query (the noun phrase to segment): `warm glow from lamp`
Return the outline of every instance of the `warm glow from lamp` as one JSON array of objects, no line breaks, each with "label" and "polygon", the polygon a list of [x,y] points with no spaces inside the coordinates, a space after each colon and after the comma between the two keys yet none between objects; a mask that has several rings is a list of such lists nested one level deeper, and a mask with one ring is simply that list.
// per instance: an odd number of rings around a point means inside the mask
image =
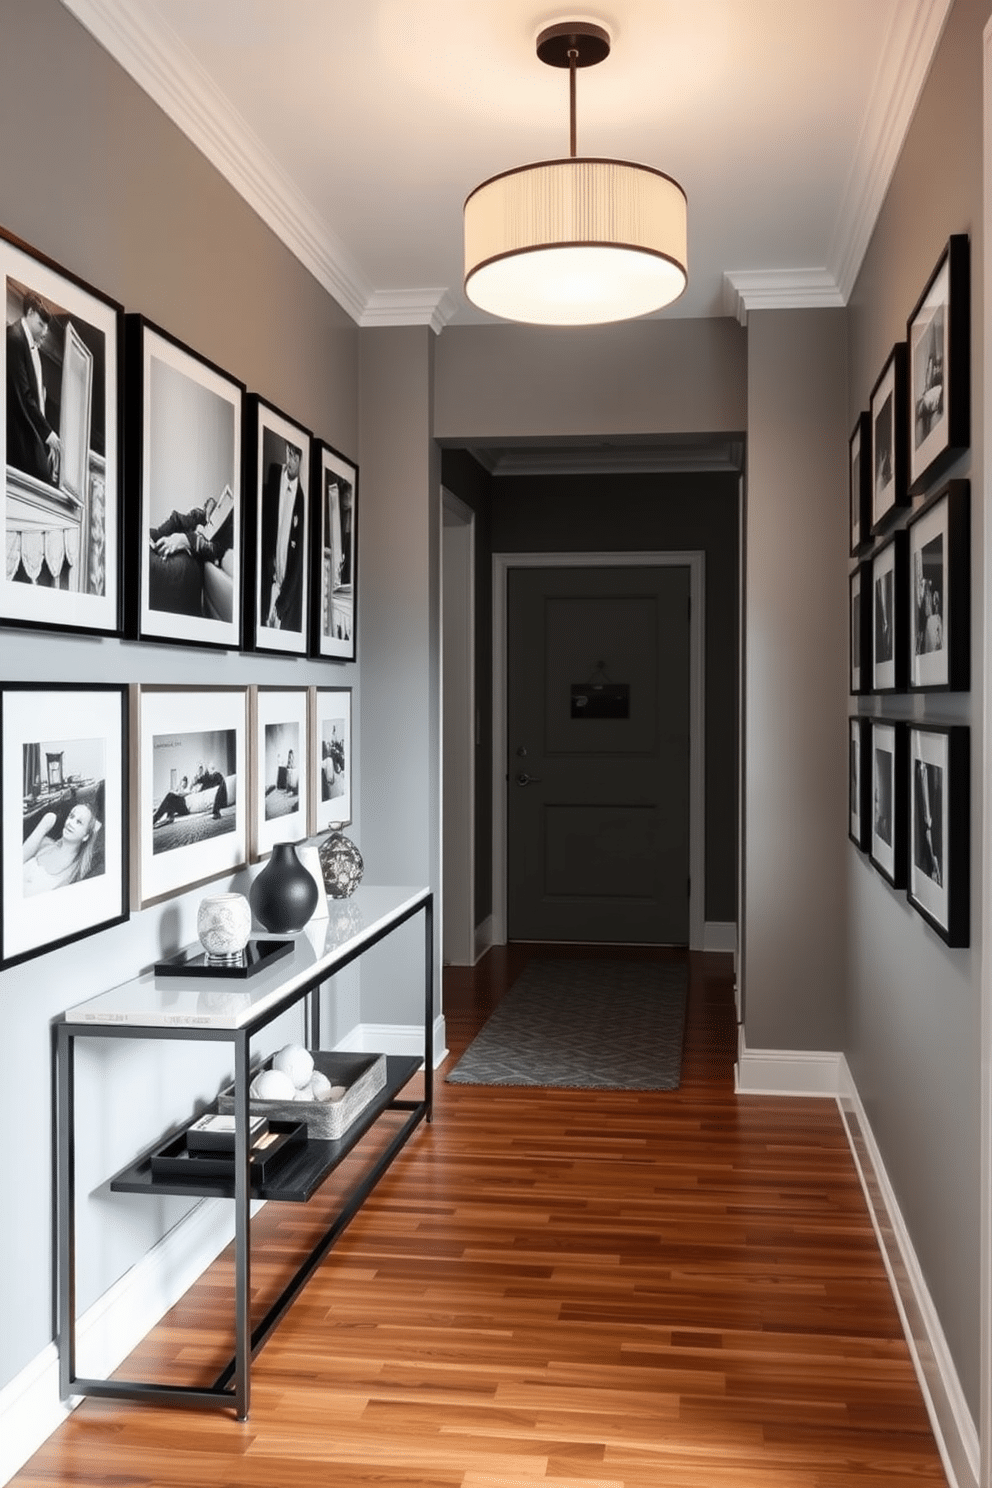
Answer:
[{"label": "warm glow from lamp", "polygon": [[561,23],[543,30],[537,41],[538,56],[549,65],[570,68],[570,158],[540,162],[501,173],[479,185],[467,198],[464,209],[465,293],[482,310],[510,320],[547,325],[591,325],[629,319],[658,310],[678,298],[687,284],[687,214],[685,193],[676,181],[652,167],[615,160],[578,157],[575,148],[575,69],[594,65],[610,54],[607,30],[591,23]]}]

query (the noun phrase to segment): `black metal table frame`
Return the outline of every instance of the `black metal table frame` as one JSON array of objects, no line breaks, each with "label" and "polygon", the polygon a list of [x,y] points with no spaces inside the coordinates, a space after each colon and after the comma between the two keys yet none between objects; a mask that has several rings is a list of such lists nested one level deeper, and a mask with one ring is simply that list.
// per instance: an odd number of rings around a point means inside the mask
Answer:
[{"label": "black metal table frame", "polygon": [[[267,1337],[421,1122],[431,1120],[433,1095],[433,894],[425,889],[423,896],[334,962],[317,970],[241,1027],[157,1026],[114,1023],[68,1023],[64,1018],[56,1024],[57,1170],[57,1293],[60,1393],[63,1400],[75,1394],[130,1399],[149,1403],[225,1409],[233,1406],[238,1420],[246,1420],[249,1414],[251,1362]],[[235,1354],[211,1386],[194,1387],[150,1381],[90,1378],[76,1375],[75,1156],[74,1043],[80,1037],[213,1041],[233,1043],[235,1127]],[[392,1099],[384,1110],[406,1111],[408,1117],[340,1207],[334,1219],[254,1329],[250,1317],[250,1186],[247,1136],[251,1036],[305,998],[312,1047],[320,1047],[319,986],[422,911],[424,915],[425,957],[425,1002],[424,1093],[421,1101]]]}]

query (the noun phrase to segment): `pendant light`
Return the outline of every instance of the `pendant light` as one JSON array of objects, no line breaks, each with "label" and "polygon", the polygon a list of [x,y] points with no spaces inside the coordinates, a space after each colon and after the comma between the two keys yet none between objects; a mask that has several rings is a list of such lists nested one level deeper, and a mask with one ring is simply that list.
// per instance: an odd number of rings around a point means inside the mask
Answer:
[{"label": "pendant light", "polygon": [[656,311],[679,297],[687,284],[686,197],[679,183],[652,167],[609,159],[580,157],[576,153],[576,69],[597,64],[610,54],[610,37],[605,28],[583,21],[550,25],[537,37],[537,55],[546,65],[569,69],[570,109],[570,157],[544,161],[503,172],[482,183],[467,197],[464,208],[465,293],[478,308],[508,320],[547,325],[586,325],[625,320]]}]

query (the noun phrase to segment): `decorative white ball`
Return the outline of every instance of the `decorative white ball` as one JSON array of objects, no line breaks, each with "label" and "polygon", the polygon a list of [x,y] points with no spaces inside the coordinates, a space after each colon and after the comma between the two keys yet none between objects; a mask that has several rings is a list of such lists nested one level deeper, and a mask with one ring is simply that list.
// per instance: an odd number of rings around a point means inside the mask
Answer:
[{"label": "decorative white ball", "polygon": [[308,1085],[314,1068],[314,1062],[311,1053],[300,1045],[291,1043],[285,1046],[276,1053],[272,1062],[272,1068],[285,1074],[292,1082],[294,1088],[301,1089]]},{"label": "decorative white ball", "polygon": [[310,1093],[312,1099],[321,1102],[329,1100],[332,1089],[331,1081],[320,1071],[315,1069],[310,1082]]},{"label": "decorative white ball", "polygon": [[250,937],[252,918],[248,899],[240,893],[225,893],[206,896],[199,904],[197,918],[197,933],[207,955],[214,958],[233,959],[242,953]]},{"label": "decorative white ball", "polygon": [[294,1084],[288,1075],[273,1068],[260,1071],[253,1080],[250,1087],[250,1095],[256,1099],[282,1101],[294,1100],[296,1092]]}]

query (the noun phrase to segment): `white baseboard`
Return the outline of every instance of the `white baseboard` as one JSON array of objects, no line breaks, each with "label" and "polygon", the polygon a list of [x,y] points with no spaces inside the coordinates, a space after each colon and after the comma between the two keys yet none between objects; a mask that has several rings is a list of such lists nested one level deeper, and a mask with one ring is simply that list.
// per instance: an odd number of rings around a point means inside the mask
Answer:
[{"label": "white baseboard", "polygon": [[741,1094],[763,1094],[801,1096],[836,1096],[840,1093],[842,1055],[828,1052],[810,1051],[748,1050],[744,1044],[744,1031],[741,1027],[737,1063],[735,1071],[735,1090]]},{"label": "white baseboard", "polygon": [[703,928],[703,951],[735,953],[737,948],[737,922],[712,922],[706,921]]},{"label": "white baseboard", "polygon": [[841,1085],[838,1101],[879,1244],[949,1484],[954,1488],[978,1488],[980,1466],[979,1434],[964,1397],[940,1322],[846,1060],[842,1060]]},{"label": "white baseboard", "polygon": [[[94,1378],[109,1375],[180,1298],[233,1238],[233,1210],[223,1199],[202,1201],[77,1320],[76,1339],[77,1368]],[[52,1342],[0,1392],[0,1484],[7,1483],[80,1402],[78,1397],[64,1402],[59,1399],[59,1363],[56,1345]]]},{"label": "white baseboard", "polygon": [[485,920],[475,927],[474,945],[475,963],[494,945],[494,923],[493,916],[489,915]]},{"label": "white baseboard", "polygon": [[[352,1052],[379,1052],[394,1055],[422,1056],[424,1048],[424,1029],[422,1024],[406,1025],[362,1023],[357,1025],[342,1039],[335,1046],[337,1050]],[[439,1015],[434,1021],[433,1038],[434,1068],[438,1067],[447,1056],[445,1023],[443,1015]]]}]

